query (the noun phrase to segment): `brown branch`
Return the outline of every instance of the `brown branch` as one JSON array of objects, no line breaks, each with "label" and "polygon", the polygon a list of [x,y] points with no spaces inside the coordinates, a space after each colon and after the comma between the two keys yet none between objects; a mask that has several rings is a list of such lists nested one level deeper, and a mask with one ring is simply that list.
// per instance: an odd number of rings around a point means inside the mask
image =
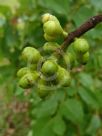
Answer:
[{"label": "brown branch", "polygon": [[102,22],[102,15],[96,15],[98,16],[94,16],[92,17],[78,28],[74,31],[68,34],[67,38],[65,39],[61,46],[61,50],[65,50],[74,40],[76,37],[80,37],[82,35],[86,32],[90,30],[96,26],[98,24]]}]

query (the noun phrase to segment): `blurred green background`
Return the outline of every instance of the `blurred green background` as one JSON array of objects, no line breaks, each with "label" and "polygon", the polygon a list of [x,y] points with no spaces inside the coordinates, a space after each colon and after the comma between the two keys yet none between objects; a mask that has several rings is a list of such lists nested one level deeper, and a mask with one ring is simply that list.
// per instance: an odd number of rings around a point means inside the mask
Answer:
[{"label": "blurred green background", "polygon": [[[64,90],[60,90],[56,93],[50,98],[44,101],[34,94],[34,89],[30,90],[24,90],[18,87],[16,73],[18,69],[22,66],[22,62],[20,60],[20,55],[23,48],[29,45],[37,48],[42,47],[45,41],[43,37],[43,32],[41,20],[41,15],[48,12],[54,15],[59,19],[61,24],[66,31],[70,32],[74,30],[89,18],[92,16],[102,13],[102,0],[0,0],[0,136],[102,136],[102,23],[92,30],[82,36],[87,39],[90,44],[90,59],[88,63],[83,70],[81,69],[77,70],[73,73],[73,77],[72,86]],[[67,98],[71,100],[65,102],[63,107],[62,103],[62,111],[67,119],[66,119],[64,123],[59,113],[60,109],[55,105],[63,101],[64,97],[63,91],[67,93]],[[54,120],[55,124],[52,132],[50,128],[53,123],[51,125],[51,120]],[[83,125],[80,124],[81,120],[85,120],[84,121]]]}]

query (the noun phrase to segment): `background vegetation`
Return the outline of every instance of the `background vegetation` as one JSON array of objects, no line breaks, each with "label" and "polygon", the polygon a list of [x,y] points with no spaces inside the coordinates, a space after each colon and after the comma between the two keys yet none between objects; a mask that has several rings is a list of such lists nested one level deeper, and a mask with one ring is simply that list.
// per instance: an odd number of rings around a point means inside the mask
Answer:
[{"label": "background vegetation", "polygon": [[[35,93],[35,89],[29,90],[24,90],[18,87],[16,73],[19,68],[23,65],[20,59],[20,55],[23,48],[29,45],[38,48],[42,46],[45,41],[43,37],[43,33],[41,19],[41,14],[48,12],[57,16],[65,30],[69,32],[76,29],[80,25],[91,16],[96,15],[102,13],[102,0],[38,0],[0,0],[0,136],[102,136],[102,24],[100,24],[94,29],[82,36],[86,38],[90,44],[90,59],[88,63],[85,68],[81,67],[73,70],[73,79],[71,87],[53,92],[52,96],[45,100],[40,99]],[[66,93],[66,99],[64,98]]]}]

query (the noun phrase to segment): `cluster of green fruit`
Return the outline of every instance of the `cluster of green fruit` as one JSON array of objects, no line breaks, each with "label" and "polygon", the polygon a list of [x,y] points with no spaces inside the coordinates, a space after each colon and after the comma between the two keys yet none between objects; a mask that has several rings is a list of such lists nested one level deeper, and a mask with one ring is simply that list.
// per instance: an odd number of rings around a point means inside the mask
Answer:
[{"label": "cluster of green fruit", "polygon": [[[39,96],[46,96],[50,90],[56,89],[58,87],[67,87],[70,85],[71,81],[70,70],[74,65],[77,62],[75,61],[86,64],[89,58],[89,46],[88,42],[84,39],[80,38],[76,38],[72,45],[70,52],[69,49],[64,53],[63,51],[60,55],[55,54],[55,51],[61,46],[55,41],[57,38],[57,36],[62,36],[66,37],[67,33],[63,30],[58,20],[55,16],[49,14],[45,14],[42,18],[44,32],[44,36],[47,41],[43,46],[42,49],[43,52],[42,53],[38,50],[32,47],[25,47],[23,51],[22,52],[21,59],[27,63],[27,66],[22,68],[17,72],[17,76],[19,77],[19,86],[25,89],[28,88],[32,88],[30,87],[36,86],[39,94],[41,95]],[[47,58],[46,56],[47,54]]]}]

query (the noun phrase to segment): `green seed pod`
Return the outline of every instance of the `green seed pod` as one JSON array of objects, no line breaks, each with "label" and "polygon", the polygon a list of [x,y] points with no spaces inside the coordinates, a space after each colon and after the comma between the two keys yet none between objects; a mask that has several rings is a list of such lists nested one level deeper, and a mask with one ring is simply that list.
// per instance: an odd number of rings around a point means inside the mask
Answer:
[{"label": "green seed pod", "polygon": [[73,54],[70,52],[66,52],[64,56],[65,65],[70,68],[75,64],[75,58],[74,54]]},{"label": "green seed pod", "polygon": [[62,35],[63,34],[63,30],[60,24],[59,24],[54,21],[46,21],[48,22],[44,23],[43,27],[44,31],[48,36],[52,36],[53,37],[58,35]]},{"label": "green seed pod", "polygon": [[71,81],[71,77],[69,72],[65,69],[59,66],[57,73],[57,78],[56,79],[59,85],[63,87],[68,87],[70,85]]},{"label": "green seed pod", "polygon": [[88,62],[89,58],[89,52],[87,52],[83,54],[82,59],[82,63],[85,64]]},{"label": "green seed pod", "polygon": [[25,61],[32,63],[37,63],[41,58],[40,52],[36,49],[32,47],[28,47],[24,48],[24,49],[22,53],[22,59]]},{"label": "green seed pod", "polygon": [[46,81],[42,79],[39,79],[38,83],[38,87],[37,91],[38,95],[42,98],[46,97],[49,93],[49,91],[46,85]]},{"label": "green seed pod", "polygon": [[54,54],[52,55],[47,59],[53,61],[56,63],[58,62],[58,59]]},{"label": "green seed pod", "polygon": [[88,51],[89,49],[89,45],[87,41],[88,40],[86,40],[82,38],[76,38],[73,44],[75,51],[79,53],[84,53]]},{"label": "green seed pod", "polygon": [[45,23],[48,21],[56,21],[54,22],[59,23],[59,20],[57,19],[58,18],[48,13],[45,13],[42,17],[42,22]]},{"label": "green seed pod", "polygon": [[50,36],[45,33],[44,32],[44,36],[45,40],[49,41],[49,42],[57,40],[56,39],[56,37]]},{"label": "green seed pod", "polygon": [[39,76],[40,75],[36,72],[30,73],[30,72],[26,74],[19,80],[19,86],[25,89],[27,89],[33,86],[35,83]]},{"label": "green seed pod", "polygon": [[50,20],[50,19],[52,15],[48,13],[44,13],[46,14],[42,15],[42,22],[44,23]]},{"label": "green seed pod", "polygon": [[31,71],[33,71],[37,70],[37,64],[31,64],[29,67]]},{"label": "green seed pod", "polygon": [[[44,26],[47,22],[51,21],[55,23],[56,25],[56,30],[55,28],[56,34],[55,32],[51,34],[44,32],[49,36],[54,35],[54,38],[57,34],[60,35],[60,34],[63,35],[65,37],[67,37],[68,33],[64,31],[60,24],[59,20],[57,19],[58,18],[48,13],[45,13],[42,17],[42,21],[44,24]],[[52,26],[54,26],[54,24],[49,25]],[[51,30],[53,27],[50,27]],[[54,41],[52,40],[47,40],[50,41]],[[49,22],[48,24],[50,24]],[[47,39],[49,39],[48,37]],[[51,39],[53,39],[52,37]],[[49,28],[48,27],[48,29],[49,29]],[[45,31],[45,30],[44,29],[44,31]],[[46,38],[45,37],[45,39],[46,39]],[[55,39],[56,39],[56,38],[55,37]]]},{"label": "green seed pod", "polygon": [[28,67],[24,67],[20,69],[19,69],[17,73],[17,77],[21,78],[23,76],[29,72],[30,72],[30,69]]},{"label": "green seed pod", "polygon": [[46,60],[42,66],[42,69],[41,70],[44,75],[52,75],[56,73],[58,69],[58,66],[54,61],[48,60],[47,61]]},{"label": "green seed pod", "polygon": [[55,42],[46,42],[43,47],[44,52],[49,54],[50,53],[54,52],[59,46],[60,45]]},{"label": "green seed pod", "polygon": [[64,63],[65,66],[69,68],[70,68],[70,66],[71,64],[69,55],[66,53],[65,53],[63,57]]}]

